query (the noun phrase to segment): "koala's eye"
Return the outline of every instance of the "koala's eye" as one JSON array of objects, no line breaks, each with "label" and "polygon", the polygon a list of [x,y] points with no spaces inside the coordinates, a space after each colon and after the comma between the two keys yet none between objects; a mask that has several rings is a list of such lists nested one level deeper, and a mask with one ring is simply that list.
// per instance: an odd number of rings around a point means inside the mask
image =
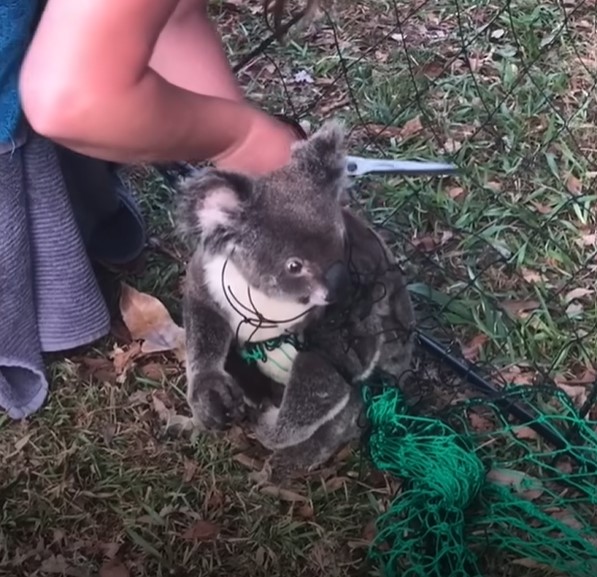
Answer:
[{"label": "koala's eye", "polygon": [[287,261],[286,265],[286,269],[289,273],[293,275],[297,275],[301,273],[303,269],[303,263],[298,259],[292,258]]}]

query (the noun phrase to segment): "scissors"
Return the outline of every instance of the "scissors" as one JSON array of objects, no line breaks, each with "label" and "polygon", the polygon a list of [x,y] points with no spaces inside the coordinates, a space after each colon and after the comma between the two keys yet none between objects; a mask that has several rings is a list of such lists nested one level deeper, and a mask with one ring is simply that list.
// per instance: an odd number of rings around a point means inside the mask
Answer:
[{"label": "scissors", "polygon": [[449,175],[457,172],[456,166],[450,164],[424,161],[414,161],[387,159],[375,159],[357,156],[346,156],[346,167],[349,176],[357,177],[368,174],[393,174],[407,176],[420,176]]}]

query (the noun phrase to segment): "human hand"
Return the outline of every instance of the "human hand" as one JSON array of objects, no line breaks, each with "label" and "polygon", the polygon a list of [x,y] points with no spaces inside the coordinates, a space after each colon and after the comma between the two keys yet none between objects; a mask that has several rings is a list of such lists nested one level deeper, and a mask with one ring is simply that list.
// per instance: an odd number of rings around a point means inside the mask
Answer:
[{"label": "human hand", "polygon": [[252,113],[251,124],[246,136],[239,144],[214,160],[214,164],[221,169],[244,173],[254,176],[268,173],[284,166],[289,162],[292,144],[300,138],[296,130],[291,125],[256,109]]}]

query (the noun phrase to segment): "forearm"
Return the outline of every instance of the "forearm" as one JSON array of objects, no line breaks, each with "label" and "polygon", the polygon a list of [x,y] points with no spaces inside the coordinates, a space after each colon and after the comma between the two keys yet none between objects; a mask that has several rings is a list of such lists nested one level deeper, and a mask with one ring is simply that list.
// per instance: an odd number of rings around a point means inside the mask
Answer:
[{"label": "forearm", "polygon": [[148,65],[161,32],[179,4],[177,0],[164,0],[148,3],[144,0],[90,0],[74,3],[70,0],[50,0],[32,43],[21,73],[21,92],[24,111],[35,130],[50,138],[82,152],[115,161],[156,161],[178,159],[200,160],[216,157],[244,140],[252,124],[259,121],[262,115],[247,106],[186,90],[168,82]]},{"label": "forearm", "polygon": [[210,95],[239,101],[243,99],[244,95],[231,69],[217,29],[209,19],[206,7],[207,0],[181,0],[158,39],[149,65],[168,81],[178,86],[200,94]]},{"label": "forearm", "polygon": [[210,96],[196,94],[170,84],[150,69],[137,84],[119,92],[108,94],[95,93],[96,97],[81,103],[76,96],[65,95],[62,103],[53,103],[46,117],[29,115],[33,128],[47,137],[85,154],[118,162],[159,162],[185,159],[191,161],[214,159],[245,139],[262,114],[246,105]]}]

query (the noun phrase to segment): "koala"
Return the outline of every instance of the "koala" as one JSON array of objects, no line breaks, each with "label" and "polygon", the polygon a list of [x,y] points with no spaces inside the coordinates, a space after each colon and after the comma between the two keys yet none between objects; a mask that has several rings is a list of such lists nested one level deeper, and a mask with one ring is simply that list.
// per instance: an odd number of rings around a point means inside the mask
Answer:
[{"label": "koala", "polygon": [[[261,479],[279,483],[298,470],[309,470],[326,462],[335,452],[361,434],[362,393],[358,384],[381,369],[399,380],[409,367],[413,348],[414,313],[404,279],[391,253],[378,234],[349,207],[343,127],[329,120],[316,133],[294,145],[288,165],[265,176],[253,177],[210,168],[191,174],[180,182],[177,225],[193,251],[187,266],[183,300],[183,317],[187,349],[187,398],[195,426],[203,430],[221,430],[232,424],[247,420],[258,441],[271,452]],[[265,351],[247,376],[247,363],[239,359],[239,352],[249,346]]]}]

